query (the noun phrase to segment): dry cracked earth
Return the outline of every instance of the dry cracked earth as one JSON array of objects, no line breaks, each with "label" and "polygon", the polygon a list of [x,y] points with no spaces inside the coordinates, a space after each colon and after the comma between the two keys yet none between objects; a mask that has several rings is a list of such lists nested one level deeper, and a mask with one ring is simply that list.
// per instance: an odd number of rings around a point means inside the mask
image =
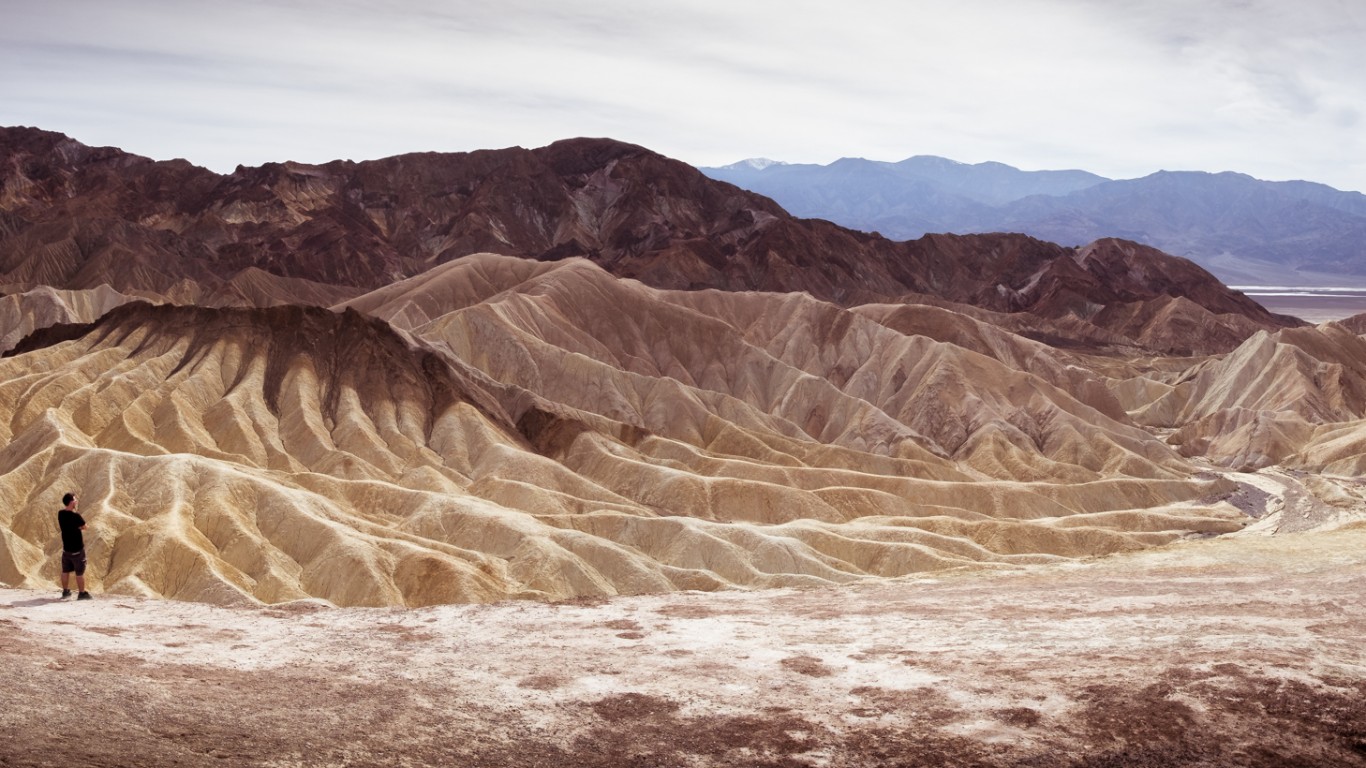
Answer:
[{"label": "dry cracked earth", "polygon": [[310,600],[269,607],[228,607],[103,595],[93,602],[58,602],[52,592],[0,589],[0,766],[358,766],[383,765],[557,766],[1366,766],[1366,609],[1366,526],[1358,523],[1327,532],[1221,537],[1069,564],[978,570],[819,589],[670,594],[554,603],[508,602],[409,609],[335,609]]}]

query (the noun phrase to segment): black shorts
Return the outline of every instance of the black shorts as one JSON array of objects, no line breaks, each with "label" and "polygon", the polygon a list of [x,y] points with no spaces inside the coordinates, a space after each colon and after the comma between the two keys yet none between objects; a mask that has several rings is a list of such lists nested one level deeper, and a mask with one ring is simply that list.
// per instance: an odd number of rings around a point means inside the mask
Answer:
[{"label": "black shorts", "polygon": [[61,567],[63,573],[69,573],[74,571],[76,575],[80,576],[84,574],[86,569],[86,555],[84,550],[76,552],[69,552],[63,551],[61,559]]}]

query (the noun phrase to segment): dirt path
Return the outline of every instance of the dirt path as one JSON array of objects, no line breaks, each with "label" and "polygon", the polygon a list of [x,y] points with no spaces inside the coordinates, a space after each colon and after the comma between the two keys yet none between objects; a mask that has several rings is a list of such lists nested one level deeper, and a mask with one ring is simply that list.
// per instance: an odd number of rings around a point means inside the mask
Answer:
[{"label": "dirt path", "polygon": [[267,608],[228,608],[107,596],[88,603],[55,602],[50,594],[0,588],[0,766],[252,765],[665,766],[1366,766],[1366,527],[1331,532],[1277,537],[1231,537],[1074,565],[972,573],[834,589],[631,597],[594,603],[451,606],[411,610],[333,609],[307,603]]}]

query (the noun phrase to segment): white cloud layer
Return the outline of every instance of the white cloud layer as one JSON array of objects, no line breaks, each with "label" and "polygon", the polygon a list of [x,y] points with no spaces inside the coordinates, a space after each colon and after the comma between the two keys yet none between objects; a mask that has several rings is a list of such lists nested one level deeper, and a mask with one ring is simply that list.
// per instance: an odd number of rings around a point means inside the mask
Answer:
[{"label": "white cloud layer", "polygon": [[459,151],[515,145],[538,146],[573,136],[606,136],[631,141],[696,165],[720,164],[755,155],[817,163],[848,155],[895,161],[914,154],[937,154],[964,161],[997,160],[1026,168],[1082,168],[1113,177],[1134,177],[1162,169],[1236,170],[1271,179],[1303,178],[1366,191],[1366,44],[1366,8],[1351,0],[1206,0],[1035,0],[883,1],[737,0],[550,2],[539,0],[236,0],[230,4],[160,0],[0,0],[0,124],[36,126],[157,158],[179,157],[219,170],[277,160],[365,159],[412,151]]}]

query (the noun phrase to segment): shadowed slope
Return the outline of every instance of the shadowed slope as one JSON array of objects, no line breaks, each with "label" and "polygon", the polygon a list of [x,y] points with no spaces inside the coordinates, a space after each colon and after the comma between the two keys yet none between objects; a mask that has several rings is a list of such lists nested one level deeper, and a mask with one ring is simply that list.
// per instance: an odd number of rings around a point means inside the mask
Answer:
[{"label": "shadowed slope", "polygon": [[0,354],[10,350],[22,339],[37,330],[58,324],[87,323],[95,320],[111,309],[134,299],[104,285],[96,289],[84,291],[72,291],[56,290],[46,286],[0,298]]}]

